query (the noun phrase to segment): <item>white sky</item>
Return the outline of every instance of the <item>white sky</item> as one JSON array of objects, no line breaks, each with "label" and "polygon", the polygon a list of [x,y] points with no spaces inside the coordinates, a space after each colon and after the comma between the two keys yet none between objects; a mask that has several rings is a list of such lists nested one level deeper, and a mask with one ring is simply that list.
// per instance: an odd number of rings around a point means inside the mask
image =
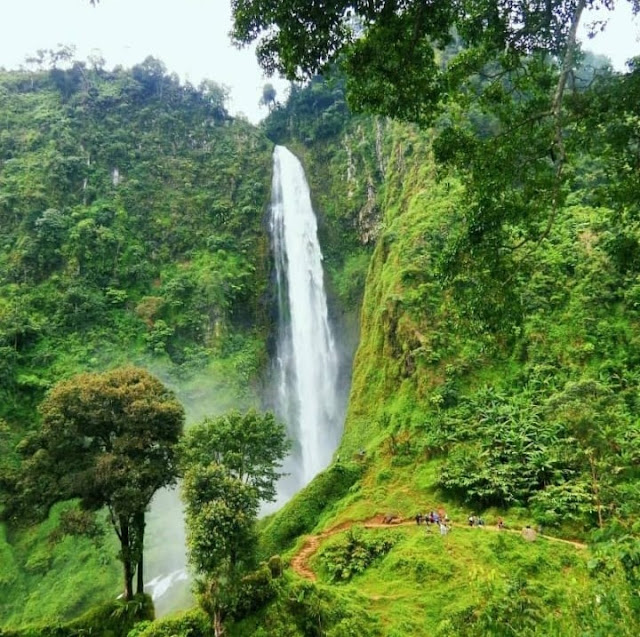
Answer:
[{"label": "white sky", "polygon": [[[271,81],[283,99],[287,83],[281,80],[265,79],[251,49],[237,50],[231,45],[228,35],[231,25],[229,0],[103,0],[94,9],[87,0],[0,0],[0,66],[15,68],[38,49],[57,48],[57,44],[74,44],[77,48],[76,58],[84,59],[97,49],[103,56],[109,68],[119,63],[128,67],[140,62],[149,54],[161,59],[169,70],[196,84],[205,77],[230,87],[232,99],[229,110],[244,112],[254,123],[267,113],[258,106],[264,82]],[[629,3],[621,1],[605,32],[586,44],[590,49],[610,56],[616,69],[623,70],[626,58],[640,54],[640,21],[632,19]]]},{"label": "white sky", "polygon": [[265,79],[256,61],[254,52],[249,49],[239,50],[232,46],[228,34],[231,28],[230,0],[102,0],[95,8],[86,0],[0,0],[0,66],[15,68],[24,63],[24,59],[38,49],[56,48],[59,43],[77,45],[76,58],[82,60],[97,49],[105,59],[108,69],[118,64],[128,67],[141,62],[149,55],[159,58],[173,72],[197,85],[205,77],[230,87],[232,100],[230,107],[231,112],[243,111],[254,123],[267,113],[258,106],[264,84],[268,81],[275,85],[282,99],[288,84],[281,80]]}]

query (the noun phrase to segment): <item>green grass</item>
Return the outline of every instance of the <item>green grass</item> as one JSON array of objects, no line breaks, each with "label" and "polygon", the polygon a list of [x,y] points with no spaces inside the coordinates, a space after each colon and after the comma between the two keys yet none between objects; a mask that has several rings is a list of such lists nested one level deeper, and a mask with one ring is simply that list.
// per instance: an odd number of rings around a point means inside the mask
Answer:
[{"label": "green grass", "polygon": [[0,526],[0,554],[3,558],[0,567],[0,625],[10,629],[33,623],[66,621],[78,615],[97,603],[114,599],[120,592],[120,564],[116,559],[116,548],[114,538],[108,529],[103,545],[97,546],[87,538],[67,537],[54,543],[49,537],[58,524],[60,513],[70,505],[62,504],[54,507],[47,521],[27,531],[16,535],[15,541],[9,541],[5,525]]},{"label": "green grass", "polygon": [[[444,538],[433,528],[427,532],[425,526],[395,527],[393,533],[402,537],[390,552],[348,583],[338,586],[348,592],[358,593],[367,600],[365,609],[380,618],[385,635],[407,634],[416,635],[439,634],[447,619],[468,612],[479,612],[493,594],[500,594],[511,578],[524,578],[545,605],[545,614],[560,614],[572,606],[573,600],[594,595],[587,570],[585,553],[566,545],[556,545],[542,538],[531,544],[515,534],[499,533],[484,529],[455,528]],[[322,575],[321,560],[317,557],[312,563]],[[366,534],[388,533],[388,530],[362,530]]]}]

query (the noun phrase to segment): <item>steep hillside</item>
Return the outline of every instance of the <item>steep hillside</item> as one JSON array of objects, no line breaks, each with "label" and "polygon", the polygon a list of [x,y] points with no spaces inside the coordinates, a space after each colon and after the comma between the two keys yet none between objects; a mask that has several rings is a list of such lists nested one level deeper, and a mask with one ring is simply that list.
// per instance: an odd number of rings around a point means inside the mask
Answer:
[{"label": "steep hillside", "polygon": [[[36,408],[47,388],[57,381],[83,370],[101,370],[130,361],[151,369],[177,391],[191,419],[228,407],[258,402],[261,374],[267,357],[269,252],[264,219],[270,188],[272,144],[254,126],[227,116],[224,89],[209,81],[195,88],[168,75],[160,62],[151,58],[131,69],[106,70],[75,61],[70,68],[0,73],[0,459],[4,471],[11,471],[15,445],[38,421]],[[52,534],[59,509],[45,525],[25,531],[17,519],[11,528],[0,526],[0,625],[67,618],[103,599],[111,599],[119,589],[119,571],[109,533],[104,544]]]},{"label": "steep hillside", "polygon": [[[319,590],[356,592],[371,634],[567,634],[634,633],[637,620],[633,591],[637,583],[640,422],[637,396],[640,344],[637,332],[638,233],[634,206],[605,201],[602,163],[580,151],[574,156],[575,184],[548,232],[522,250],[492,250],[463,240],[468,234],[464,185],[459,174],[435,165],[431,132],[386,121],[379,160],[369,148],[368,164],[385,166],[376,181],[379,232],[370,261],[362,305],[360,342],[355,361],[344,438],[333,465],[263,527],[264,556],[281,551],[310,560],[302,534],[317,533],[310,565],[320,577]],[[461,526],[470,514],[480,515],[493,526],[501,516],[511,529],[540,526],[553,537],[588,541],[589,553],[544,538],[530,544],[518,537],[455,528],[444,538],[394,532],[395,540],[378,542],[373,531],[356,532],[357,524],[388,513],[409,519],[419,511],[443,509]],[[346,118],[341,132],[334,132],[331,142],[300,138],[310,166],[330,147],[335,163],[355,130],[375,130],[375,121]],[[345,187],[345,172],[324,155],[322,193]],[[545,228],[546,219],[531,222]],[[620,624],[618,612],[629,618]]]}]

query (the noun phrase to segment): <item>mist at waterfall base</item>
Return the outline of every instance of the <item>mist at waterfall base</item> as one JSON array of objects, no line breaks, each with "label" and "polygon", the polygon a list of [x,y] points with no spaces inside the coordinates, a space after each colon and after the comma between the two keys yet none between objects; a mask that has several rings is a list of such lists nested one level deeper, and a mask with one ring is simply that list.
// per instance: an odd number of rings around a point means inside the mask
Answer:
[{"label": "mist at waterfall base", "polygon": [[[284,147],[276,147],[269,223],[275,268],[274,288],[278,317],[276,345],[265,402],[286,425],[294,448],[281,469],[287,474],[279,481],[277,501],[263,505],[262,514],[277,510],[329,463],[340,439],[345,410],[349,356],[341,353],[331,328],[328,314],[321,254],[317,233],[317,224],[303,167],[295,156]],[[179,496],[179,488],[161,489],[155,496],[148,513],[145,543],[145,590],[153,597],[157,617],[194,605],[187,562],[183,506]],[[177,384],[163,368],[149,369],[174,391],[186,410],[187,425],[241,406],[230,402],[227,394],[214,378],[204,375],[191,381],[188,387]]]},{"label": "mist at waterfall base", "polygon": [[299,160],[285,147],[275,146],[274,157],[270,229],[275,267],[275,281],[278,321],[276,353],[273,361],[272,404],[277,416],[285,423],[293,445],[292,452],[283,465],[284,476],[278,484],[278,497],[275,503],[266,504],[263,511],[274,511],[328,465],[340,439],[344,415],[344,392],[339,391],[340,358],[329,320],[316,218],[304,170]]},{"label": "mist at waterfall base", "polygon": [[[179,486],[159,490],[154,497],[146,517],[145,548],[145,590],[153,599],[157,618],[161,617],[171,612],[191,607],[195,603],[191,590],[191,579],[187,564],[186,533],[184,518],[184,508],[180,497]],[[155,375],[160,378],[165,385],[172,389],[185,408],[186,428],[193,424],[201,421],[206,416],[215,416],[221,414],[238,405],[231,403],[222,388],[218,386],[218,381],[209,374],[202,374],[190,380],[188,384],[176,383],[175,378],[159,365],[148,369]]]},{"label": "mist at waterfall base", "polygon": [[[183,505],[178,486],[162,489],[155,494],[146,517],[145,546],[145,590],[153,599],[157,618],[174,611],[189,608],[195,603],[191,590],[191,579],[187,564],[186,534]],[[192,377],[187,381],[177,381],[168,368],[157,362],[150,366],[147,361],[136,361],[145,367],[173,391],[185,409],[186,429],[208,417],[215,417],[235,408],[243,410],[256,405],[248,397],[248,402],[239,405],[234,394],[228,390],[225,378],[208,370]]]}]

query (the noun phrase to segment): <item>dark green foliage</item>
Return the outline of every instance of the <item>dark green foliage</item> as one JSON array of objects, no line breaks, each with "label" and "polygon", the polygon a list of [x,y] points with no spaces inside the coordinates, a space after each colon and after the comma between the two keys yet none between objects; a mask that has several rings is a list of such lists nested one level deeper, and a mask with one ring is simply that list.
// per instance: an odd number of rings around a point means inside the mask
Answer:
[{"label": "dark green foliage", "polygon": [[[258,61],[268,73],[279,71],[291,79],[308,78],[338,62],[346,70],[349,101],[356,109],[422,123],[431,122],[460,80],[481,68],[484,62],[499,56],[512,68],[523,55],[552,55],[561,59],[571,47],[572,25],[585,6],[592,7],[592,1],[556,0],[545,4],[527,0],[501,5],[485,0],[471,2],[436,0],[426,5],[418,0],[369,2],[362,0],[337,0],[319,5],[298,0],[235,0],[232,4],[234,19],[233,37],[243,45],[257,40]],[[454,42],[454,32],[466,48],[455,55],[448,51],[448,64],[441,64],[436,53]]]},{"label": "dark green foliage", "polygon": [[280,576],[281,572],[275,574],[271,568],[263,563],[263,565],[255,571],[244,576],[240,583],[237,602],[233,612],[234,616],[239,619],[258,611],[276,596],[277,592],[274,579]]},{"label": "dark green foliage", "polygon": [[[255,330],[263,334],[267,313],[261,305],[267,281],[263,213],[268,197],[271,144],[250,125],[230,119],[224,108],[225,91],[212,82],[204,82],[197,88],[168,75],[160,62],[151,58],[130,70],[118,69],[111,72],[76,61],[69,70],[0,73],[0,106],[4,131],[0,144],[0,350],[0,414],[13,424],[30,420],[34,403],[42,397],[43,388],[65,375],[89,367],[98,369],[136,351],[139,357],[161,357],[176,375],[186,377],[225,353],[225,338]],[[27,376],[35,382],[21,383]],[[157,299],[152,307],[146,299]]]},{"label": "dark green foliage", "polygon": [[260,502],[275,500],[275,485],[280,475],[278,469],[289,449],[285,428],[270,413],[262,414],[251,410],[245,414],[233,411],[216,419],[208,419],[188,430],[181,451],[184,476],[182,491],[185,507],[189,560],[198,577],[195,588],[198,602],[210,619],[216,635],[223,634],[223,619],[238,613],[245,613],[264,604],[271,596],[271,570],[266,566],[255,572],[257,544],[256,523]]},{"label": "dark green foliage", "polygon": [[546,421],[540,409],[530,403],[521,411],[514,397],[504,397],[487,388],[470,404],[463,400],[462,406],[448,412],[446,418],[455,418],[454,414],[460,414],[459,420],[448,422],[448,426],[454,429],[458,439],[470,439],[478,443],[458,446],[448,457],[439,482],[443,487],[455,490],[468,501],[477,504],[507,506],[513,504],[526,504],[533,493],[552,483],[566,482],[575,472],[569,435],[559,423]]},{"label": "dark green foliage", "polygon": [[339,462],[332,465],[316,477],[313,481],[297,494],[279,511],[261,525],[260,530],[260,553],[263,557],[267,558],[275,554],[279,554],[290,548],[297,537],[312,530],[316,525],[320,516],[327,505],[344,497],[362,474],[363,468],[361,464]]},{"label": "dark green foliage", "polygon": [[319,556],[322,566],[329,575],[331,581],[346,581],[361,573],[373,562],[378,558],[387,554],[398,540],[398,536],[392,533],[378,534],[367,534],[357,527],[351,529],[340,540],[322,549]]},{"label": "dark green foliage", "polygon": [[0,630],[0,637],[82,637],[89,635],[100,637],[127,637],[134,625],[140,622],[146,623],[154,619],[154,610],[152,600],[146,595],[140,595],[127,602],[119,601],[106,603],[95,607],[71,622],[55,625],[50,625],[26,628],[21,630]]},{"label": "dark green foliage", "polygon": [[315,145],[341,134],[351,117],[345,100],[343,80],[334,78],[330,81],[320,76],[316,76],[304,87],[292,85],[286,103],[274,109],[264,123],[266,133],[275,143],[284,143],[290,139],[295,139],[306,144]]},{"label": "dark green foliage", "polygon": [[[124,566],[125,600],[133,597],[132,581],[137,564],[138,593],[143,594],[143,557],[145,514],[156,491],[175,482],[177,475],[177,446],[184,420],[184,410],[173,394],[156,378],[142,369],[129,367],[98,374],[82,374],[56,385],[41,404],[42,428],[36,433],[32,433],[20,443],[19,450],[24,459],[11,490],[11,498],[3,498],[5,505],[4,515],[16,523],[44,519],[54,503],[77,498],[86,511],[97,511],[105,507],[121,547],[119,557]],[[76,516],[73,530],[91,533],[91,526]]]},{"label": "dark green foliage", "polygon": [[210,628],[209,620],[203,612],[197,608],[180,614],[155,621],[141,622],[129,632],[128,637],[212,637],[213,632]]},{"label": "dark green foliage", "polygon": [[357,595],[341,593],[323,586],[317,586],[310,582],[295,580],[285,577],[278,581],[275,589],[277,594],[274,600],[257,614],[229,625],[229,634],[233,637],[244,637],[249,634],[258,637],[267,637],[273,635],[280,637],[349,637],[354,635],[369,637],[382,634],[379,625],[374,616],[363,609],[362,601]]},{"label": "dark green foliage", "polygon": [[[103,371],[129,362],[155,369],[167,382],[188,381],[203,373],[209,391],[225,403],[254,404],[258,377],[266,358],[268,254],[263,218],[269,194],[271,144],[255,127],[227,116],[224,89],[209,81],[195,87],[168,74],[160,62],[151,58],[131,69],[105,70],[100,63],[69,62],[69,68],[47,69],[44,57],[33,71],[0,72],[0,109],[3,130],[0,142],[0,420],[7,425],[1,430],[0,490],[5,497],[16,482],[17,445],[27,432],[38,430],[37,404],[57,381],[83,371]],[[86,558],[84,545],[74,552],[71,537],[61,543],[79,559],[75,566],[51,558],[39,582],[29,573],[27,551],[26,532],[9,529],[1,544],[7,572],[13,579],[0,618],[14,626],[49,614],[64,619],[113,594],[114,562],[103,556],[101,568]],[[76,568],[61,586],[64,593],[55,598],[47,581]],[[202,401],[199,388],[181,387],[199,416]],[[70,582],[81,581],[83,564],[92,585],[85,589]],[[29,603],[18,601],[30,594]]]},{"label": "dark green foliage", "polygon": [[509,580],[498,590],[489,590],[485,592],[486,598],[478,608],[467,610],[452,618],[451,625],[457,635],[465,636],[480,633],[486,635],[514,636],[539,634],[538,630],[544,617],[543,601],[533,588],[527,581],[518,577],[514,577]]},{"label": "dark green foliage", "polygon": [[[632,64],[630,72],[624,75],[615,74],[610,71],[599,71],[587,89],[572,96],[569,107],[572,116],[578,119],[579,125],[577,139],[582,148],[590,151],[592,163],[587,171],[579,177],[592,202],[609,205],[621,203],[632,206],[637,202],[638,182],[636,149],[638,118],[640,114],[640,65],[637,57]],[[627,212],[622,211],[621,225],[636,224],[635,219],[629,218]],[[620,257],[629,257],[629,243],[619,251]]]}]

